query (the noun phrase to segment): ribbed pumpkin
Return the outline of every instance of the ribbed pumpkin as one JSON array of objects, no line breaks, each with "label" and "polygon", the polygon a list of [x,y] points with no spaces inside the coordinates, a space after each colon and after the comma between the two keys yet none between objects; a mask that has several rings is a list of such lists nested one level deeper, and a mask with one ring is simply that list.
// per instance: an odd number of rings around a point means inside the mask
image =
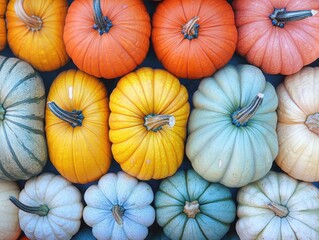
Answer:
[{"label": "ribbed pumpkin", "polygon": [[225,65],[231,58],[235,52],[237,39],[237,32],[234,20],[234,14],[231,7],[226,1],[214,0],[196,0],[198,1],[188,0],[179,1],[173,0],[165,0],[158,5],[152,19],[152,42],[157,57],[166,69],[176,76],[180,77],[193,79],[205,77],[212,75],[215,71]]},{"label": "ribbed pumpkin", "polygon": [[6,45],[6,33],[7,35],[6,27],[6,23],[4,17],[6,11],[7,5],[7,0],[0,0],[0,51],[4,49]]},{"label": "ribbed pumpkin", "polygon": [[115,78],[128,73],[136,68],[145,58],[149,48],[151,28],[150,18],[142,0],[102,0],[94,0],[90,1],[84,0],[77,0],[70,5],[66,20],[66,24],[64,32],[64,39],[68,54],[79,69],[96,77],[111,78]]},{"label": "ribbed pumpkin", "polygon": [[16,58],[7,58],[0,55],[0,149],[0,179],[15,180],[27,179],[41,172],[47,160],[47,149],[44,131],[45,90],[43,82],[39,74],[35,72],[30,65]]},{"label": "ribbed pumpkin", "polygon": [[46,111],[46,124],[45,128],[47,136],[49,155],[51,161],[60,174],[73,183],[87,183],[96,180],[108,171],[112,157],[108,133],[108,120],[109,114],[107,90],[101,81],[81,71],[70,69],[59,74],[53,82],[50,88],[48,96],[48,105]]},{"label": "ribbed pumpkin", "polygon": [[188,93],[185,87],[181,85],[178,79],[168,72],[161,69],[141,68],[134,72],[128,74],[121,78],[110,96],[110,108],[111,112],[109,121],[110,129],[110,139],[112,143],[112,152],[115,160],[120,164],[122,169],[131,175],[143,180],[164,178],[175,173],[177,169],[181,164],[184,156],[184,144],[186,136],[186,126],[190,109],[188,101]]},{"label": "ribbed pumpkin", "polygon": [[68,7],[68,2],[65,0],[10,0],[6,14],[8,34],[8,43],[15,56],[30,63],[35,68],[40,71],[50,71],[55,70],[66,64],[69,58],[66,52],[62,36]]},{"label": "ribbed pumpkin", "polygon": [[237,51],[240,55],[245,56],[249,63],[261,68],[265,72],[273,74],[279,74],[289,75],[297,72],[304,66],[316,60],[319,56],[319,14],[317,14],[319,7],[319,0],[305,0],[301,1],[291,0],[280,1],[274,0],[234,0],[232,4],[235,12],[235,19],[238,30],[238,38]]}]

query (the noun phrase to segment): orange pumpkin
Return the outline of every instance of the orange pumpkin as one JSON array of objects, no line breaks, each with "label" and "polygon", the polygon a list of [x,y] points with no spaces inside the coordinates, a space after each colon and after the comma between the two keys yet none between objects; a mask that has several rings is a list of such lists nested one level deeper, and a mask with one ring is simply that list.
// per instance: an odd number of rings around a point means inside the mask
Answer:
[{"label": "orange pumpkin", "polygon": [[112,151],[114,158],[125,172],[142,180],[157,179],[161,179],[174,174],[182,162],[184,155],[184,149],[186,134],[186,126],[190,110],[190,106],[188,102],[188,93],[185,87],[181,85],[178,79],[168,72],[160,69],[141,68],[134,72],[130,73],[121,78],[110,96],[110,110],[111,110],[109,122],[110,128],[110,139],[113,144]]},{"label": "orange pumpkin", "polygon": [[48,106],[46,110],[46,124],[45,128],[46,132],[50,160],[61,175],[71,182],[84,184],[96,180],[108,171],[112,157],[110,144],[108,134],[108,119],[109,113],[107,91],[103,83],[94,77],[83,72],[70,69],[60,73],[51,85],[48,96]]},{"label": "orange pumpkin", "polygon": [[179,1],[173,0],[165,0],[158,5],[152,19],[152,41],[156,55],[166,69],[178,77],[196,79],[212,75],[218,69],[225,65],[232,57],[236,48],[237,36],[237,32],[234,21],[234,14],[231,7],[226,1],[214,0],[196,0],[198,1],[188,0]]},{"label": "orange pumpkin", "polygon": [[6,45],[6,24],[4,18],[5,13],[7,5],[7,1],[5,0],[0,0],[0,51],[4,49]]},{"label": "orange pumpkin", "polygon": [[68,3],[66,0],[11,0],[8,5],[6,16],[8,33],[8,43],[15,56],[31,64],[36,69],[40,71],[50,71],[55,70],[66,64],[69,58],[66,52],[62,36],[66,13],[67,15]]},{"label": "orange pumpkin", "polygon": [[128,73],[136,68],[145,58],[149,48],[150,36],[151,31],[150,18],[145,6],[141,0],[107,0],[103,1],[97,0],[90,1],[84,0],[78,0],[72,2],[69,8],[68,14],[66,18],[66,24],[64,34],[64,39],[68,53],[77,67],[83,71],[97,77],[101,77],[109,79],[118,77]]},{"label": "orange pumpkin", "polygon": [[248,62],[261,68],[265,73],[290,75],[297,72],[304,66],[316,60],[319,56],[319,14],[316,14],[319,9],[319,0],[304,0],[300,1],[292,0],[279,1],[275,0],[234,0],[232,4],[235,12],[235,19],[238,30],[238,37],[237,52],[246,58]]}]

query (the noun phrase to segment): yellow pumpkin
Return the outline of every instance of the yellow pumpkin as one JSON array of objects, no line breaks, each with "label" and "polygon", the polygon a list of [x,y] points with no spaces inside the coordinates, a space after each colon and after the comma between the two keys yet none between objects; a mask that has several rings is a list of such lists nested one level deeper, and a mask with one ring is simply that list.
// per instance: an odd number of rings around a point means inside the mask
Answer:
[{"label": "yellow pumpkin", "polygon": [[112,157],[110,144],[108,134],[108,120],[109,112],[107,91],[103,83],[96,78],[81,71],[71,69],[66,71],[61,72],[53,82],[50,88],[48,96],[48,102],[46,112],[46,124],[45,128],[47,137],[49,156],[52,163],[62,176],[71,182],[84,184],[96,180],[108,171]]},{"label": "yellow pumpkin", "polygon": [[40,71],[50,71],[55,70],[66,64],[69,58],[67,54],[63,40],[63,33],[66,15],[68,8],[68,0],[10,0],[8,4],[6,13],[8,36],[8,43],[15,56],[31,64],[36,69]]},{"label": "yellow pumpkin", "polygon": [[142,180],[157,179],[161,179],[174,174],[182,162],[184,155],[184,147],[186,135],[186,126],[190,110],[190,106],[188,100],[188,93],[186,89],[175,76],[164,70],[160,69],[142,68],[128,74],[121,78],[110,96],[110,117],[109,121],[110,129],[110,139],[113,144],[112,149],[113,157],[120,165],[125,172]]}]

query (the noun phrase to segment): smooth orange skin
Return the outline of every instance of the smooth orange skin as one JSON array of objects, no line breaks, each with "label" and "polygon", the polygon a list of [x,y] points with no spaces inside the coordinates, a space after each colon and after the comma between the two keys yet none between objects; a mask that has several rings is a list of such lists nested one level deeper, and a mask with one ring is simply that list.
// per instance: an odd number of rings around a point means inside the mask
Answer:
[{"label": "smooth orange skin", "polygon": [[46,132],[49,152],[49,157],[52,163],[62,176],[71,182],[85,184],[96,180],[108,171],[112,159],[110,142],[108,134],[109,132],[108,122],[109,112],[107,91],[103,83],[94,77],[83,72],[71,69],[60,73],[51,85],[47,100],[55,102],[58,106],[67,111],[78,110],[82,110],[84,119],[81,126],[72,127],[71,125],[55,116],[47,106],[46,112],[46,124],[45,128]]},{"label": "smooth orange skin", "polygon": [[7,0],[0,0],[0,51],[4,49],[6,45],[6,26],[4,16],[6,11],[7,5]]},{"label": "smooth orange skin", "polygon": [[[141,68],[136,71],[128,74],[121,78],[116,87],[110,96],[110,109],[111,111],[109,120],[110,130],[110,139],[112,143],[112,151],[114,158],[125,172],[142,180],[157,179],[161,179],[174,174],[183,161],[185,140],[186,136],[186,126],[190,110],[190,106],[188,100],[188,93],[185,87],[181,85],[178,79],[168,72],[160,69]],[[168,114],[174,116],[176,124],[172,127],[165,125],[161,129],[156,132],[147,129],[144,125],[144,117],[150,114]]]},{"label": "smooth orange skin", "polygon": [[34,15],[39,17],[43,20],[42,28],[38,31],[30,31],[25,24],[16,14],[14,8],[14,4],[16,0],[11,0],[8,4],[6,13],[7,25],[7,31],[8,43],[15,56],[31,64],[36,69],[40,71],[53,71],[63,66],[68,62],[69,58],[67,54],[63,40],[63,32],[65,20],[68,8],[68,4],[67,0],[57,0],[53,1],[43,0],[24,0],[24,9],[28,15]]}]

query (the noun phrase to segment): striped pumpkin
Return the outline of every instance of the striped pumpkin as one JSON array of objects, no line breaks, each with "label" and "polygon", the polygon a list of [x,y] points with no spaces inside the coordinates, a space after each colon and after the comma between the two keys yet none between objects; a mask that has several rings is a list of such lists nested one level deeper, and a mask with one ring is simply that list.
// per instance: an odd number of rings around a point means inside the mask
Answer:
[{"label": "striped pumpkin", "polygon": [[41,172],[47,160],[47,150],[44,129],[45,90],[41,77],[33,69],[29,64],[16,58],[7,58],[0,55],[0,154],[0,178],[7,180],[18,180],[27,179]]}]

